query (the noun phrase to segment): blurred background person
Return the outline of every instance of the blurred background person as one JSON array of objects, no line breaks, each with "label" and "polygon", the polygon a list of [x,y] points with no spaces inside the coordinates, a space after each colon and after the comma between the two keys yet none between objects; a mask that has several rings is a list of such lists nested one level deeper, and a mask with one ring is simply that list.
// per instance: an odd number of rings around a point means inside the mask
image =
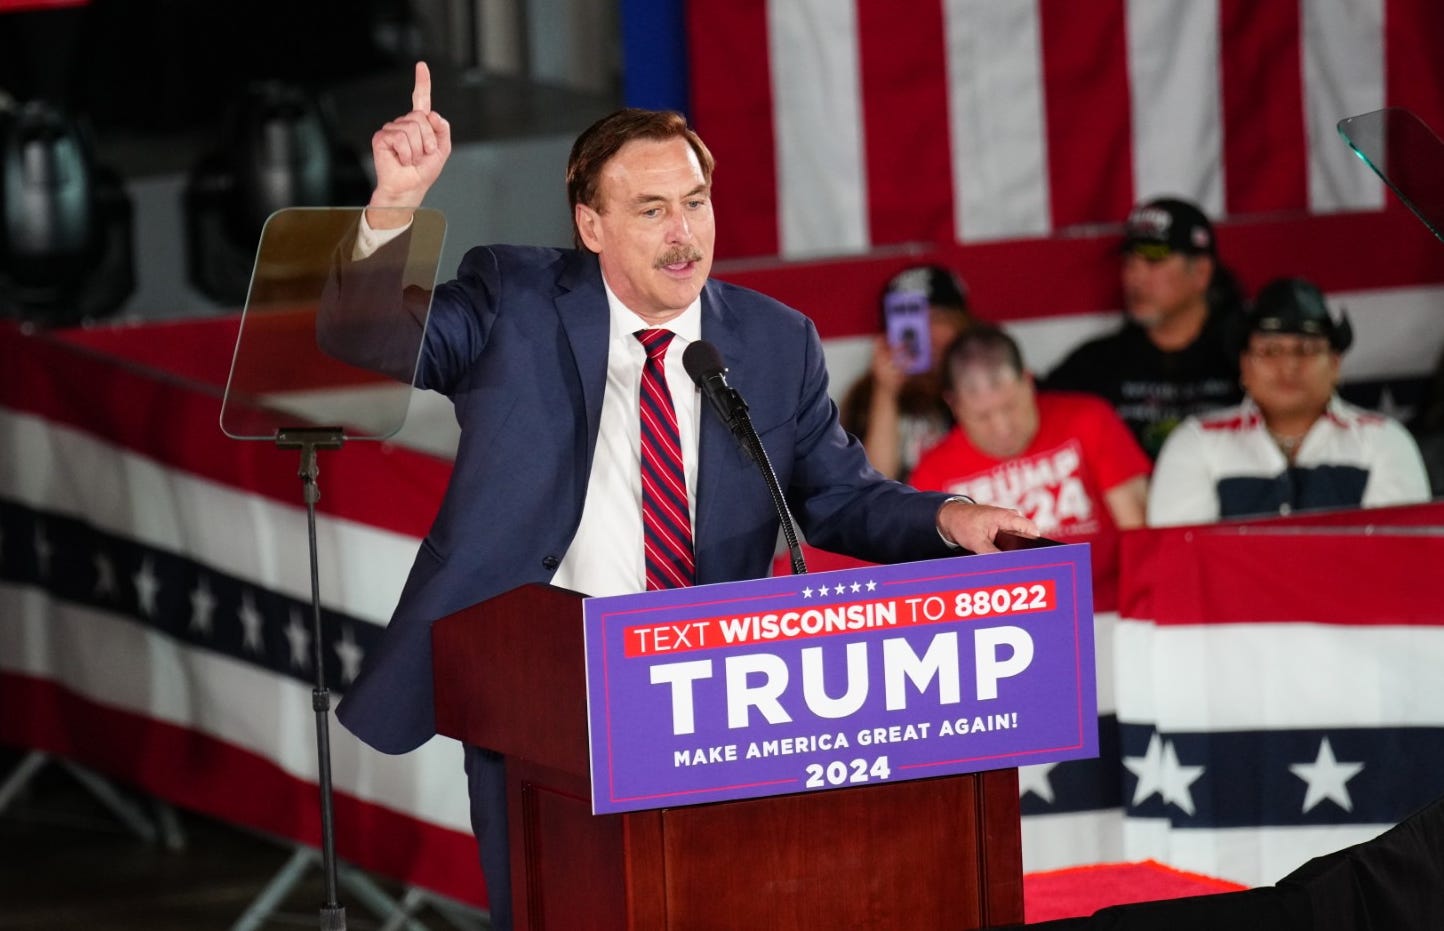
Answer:
[{"label": "blurred background person", "polygon": [[1085,342],[1070,353],[1042,381],[1046,389],[1088,392],[1106,399],[1121,416],[1149,457],[1156,457],[1168,433],[1188,415],[1238,403],[1241,398],[1236,351],[1229,341],[1229,322],[1241,311],[1242,295],[1233,274],[1219,260],[1213,225],[1195,203],[1173,198],[1156,198],[1135,206],[1126,220],[1121,265],[1122,298],[1127,320],[1113,333]]},{"label": "blurred background person", "polygon": [[[949,342],[973,322],[965,282],[951,270],[938,264],[907,267],[889,280],[879,301],[885,332],[876,337],[871,366],[847,391],[841,405],[841,421],[845,429],[861,439],[872,465],[889,478],[906,481],[923,450],[939,441],[953,425],[951,412],[943,397],[937,363]],[[920,315],[921,325],[911,323]]]},{"label": "blurred background person", "polygon": [[1383,506],[1427,501],[1430,496],[1428,477],[1418,447],[1408,431],[1395,419],[1345,402],[1336,394],[1342,355],[1352,343],[1352,328],[1345,314],[1332,318],[1320,289],[1302,278],[1280,278],[1265,285],[1243,322],[1243,343],[1239,359],[1245,398],[1238,406],[1187,418],[1168,439],[1157,461],[1149,496],[1148,523],[1155,526],[1204,523],[1226,518],[1254,517],[1316,509]]},{"label": "blurred background person", "polygon": [[1115,602],[1119,531],[1144,525],[1150,462],[1117,414],[1101,399],[1085,394],[1036,390],[1033,375],[1025,367],[1017,342],[1001,328],[976,322],[947,347],[942,362],[944,390],[957,424],[940,443],[923,454],[911,478],[915,487],[965,495],[978,501],[1013,507],[1033,519],[1044,536],[1064,543],[1091,543],[1095,602],[1108,605]]}]

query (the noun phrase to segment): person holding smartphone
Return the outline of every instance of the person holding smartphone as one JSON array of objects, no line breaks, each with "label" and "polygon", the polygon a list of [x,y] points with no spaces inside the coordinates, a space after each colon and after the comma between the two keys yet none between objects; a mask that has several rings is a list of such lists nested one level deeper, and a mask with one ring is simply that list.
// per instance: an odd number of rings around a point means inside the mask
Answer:
[{"label": "person holding smartphone", "polygon": [[965,284],[957,274],[941,265],[920,265],[903,269],[888,282],[880,298],[884,330],[876,339],[871,366],[846,392],[841,407],[841,424],[860,439],[873,466],[889,478],[905,481],[923,451],[943,438],[953,424],[951,412],[943,397],[938,364],[946,346],[973,322]]}]

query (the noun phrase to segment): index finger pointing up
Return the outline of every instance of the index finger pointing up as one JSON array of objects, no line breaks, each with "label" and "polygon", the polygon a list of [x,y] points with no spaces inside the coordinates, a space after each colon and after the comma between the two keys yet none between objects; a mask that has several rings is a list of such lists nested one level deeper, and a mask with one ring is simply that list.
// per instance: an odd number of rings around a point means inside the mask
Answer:
[{"label": "index finger pointing up", "polygon": [[431,108],[431,81],[428,67],[424,61],[418,61],[415,68],[415,83],[412,95],[413,111],[429,112]]}]

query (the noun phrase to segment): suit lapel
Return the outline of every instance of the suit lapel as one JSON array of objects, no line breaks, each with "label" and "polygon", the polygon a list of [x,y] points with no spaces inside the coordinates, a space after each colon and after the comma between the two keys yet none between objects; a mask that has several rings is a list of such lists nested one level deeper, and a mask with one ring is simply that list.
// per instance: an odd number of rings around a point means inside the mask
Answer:
[{"label": "suit lapel", "polygon": [[603,394],[606,386],[607,360],[610,335],[610,313],[597,259],[594,253],[579,250],[572,253],[558,281],[561,291],[556,300],[556,308],[571,349],[581,390],[587,425],[587,442],[578,465],[580,475],[588,476],[598,437]]},{"label": "suit lapel", "polygon": [[[721,499],[723,478],[735,465],[738,456],[737,441],[703,398],[700,413],[698,475],[695,533],[698,583],[705,583],[724,580],[731,577],[718,561],[723,555],[714,550],[715,541],[725,539],[726,508]],[[701,337],[716,347],[729,370],[735,370],[745,356],[745,342],[734,311],[719,294],[720,289],[710,282],[702,291]]]}]

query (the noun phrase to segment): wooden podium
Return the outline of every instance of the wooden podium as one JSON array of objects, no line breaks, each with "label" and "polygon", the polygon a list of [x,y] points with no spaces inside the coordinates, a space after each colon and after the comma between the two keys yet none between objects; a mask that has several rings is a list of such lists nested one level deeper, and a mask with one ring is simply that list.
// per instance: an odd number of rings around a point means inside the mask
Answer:
[{"label": "wooden podium", "polygon": [[442,734],[506,754],[515,915],[517,929],[686,929],[814,929],[873,928],[952,931],[1023,922],[1018,782],[1015,769],[601,816],[591,814],[582,595],[549,586],[529,584],[444,618],[433,625],[437,729]]}]

